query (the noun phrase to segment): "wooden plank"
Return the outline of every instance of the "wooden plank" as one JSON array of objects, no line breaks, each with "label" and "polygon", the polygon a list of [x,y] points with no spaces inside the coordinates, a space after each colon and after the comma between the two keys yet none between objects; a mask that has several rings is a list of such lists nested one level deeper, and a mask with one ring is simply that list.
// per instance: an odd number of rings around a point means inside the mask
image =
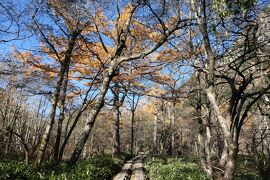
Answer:
[{"label": "wooden plank", "polygon": [[142,161],[146,155],[142,154],[141,155],[137,160],[136,160],[134,165],[133,166],[133,174],[131,180],[144,180],[144,176],[143,165]]},{"label": "wooden plank", "polygon": [[114,180],[125,180],[125,179],[128,175],[128,171],[131,170],[132,166],[132,165],[136,159],[137,160],[140,156],[141,155],[138,155],[134,157],[130,160],[125,163],[121,170],[113,179]]},{"label": "wooden plank", "polygon": [[134,164],[134,174],[132,179],[137,180],[144,180],[144,177],[143,166],[141,162],[138,162]]}]

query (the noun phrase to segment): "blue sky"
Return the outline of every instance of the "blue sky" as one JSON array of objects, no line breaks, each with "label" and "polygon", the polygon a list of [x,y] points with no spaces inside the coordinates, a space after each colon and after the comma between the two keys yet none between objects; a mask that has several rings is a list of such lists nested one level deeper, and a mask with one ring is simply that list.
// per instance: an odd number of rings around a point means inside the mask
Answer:
[{"label": "blue sky", "polygon": [[[7,54],[12,52],[12,47],[20,51],[35,51],[39,49],[39,41],[37,36],[35,35],[31,35],[31,33],[29,32],[24,32],[24,34],[22,34],[24,38],[19,40],[16,40],[5,43],[0,43],[0,53],[3,54]],[[16,4],[15,8],[19,9],[23,9],[23,8],[26,4],[30,2],[29,0],[24,0],[19,2],[14,0],[15,5]],[[117,9],[113,9],[106,11],[106,12],[109,17],[111,17],[116,18],[115,14],[116,10]],[[187,74],[178,82],[178,86],[179,86],[188,79],[189,75]],[[41,17],[44,23],[54,26],[47,17]],[[29,11],[29,14],[23,14],[26,16],[22,18],[27,18],[29,19],[25,22],[31,22],[31,15]],[[87,88],[80,83],[73,81],[71,82],[75,83],[78,87],[85,89],[83,88]],[[164,67],[163,72],[164,74],[168,74],[170,72],[165,68]],[[106,44],[110,44],[111,43],[108,38],[107,40],[106,37],[104,40]],[[112,94],[109,89],[107,96],[108,98],[112,97]],[[25,24],[21,26],[27,29],[28,24]],[[187,68],[182,68],[183,71],[191,70]],[[124,4],[120,4],[121,7]],[[143,14],[143,11],[139,13]],[[16,27],[14,27],[14,30],[16,30]],[[86,81],[82,81],[82,83],[84,82]],[[116,7],[115,5],[114,8]],[[46,56],[45,59],[46,61]]]}]

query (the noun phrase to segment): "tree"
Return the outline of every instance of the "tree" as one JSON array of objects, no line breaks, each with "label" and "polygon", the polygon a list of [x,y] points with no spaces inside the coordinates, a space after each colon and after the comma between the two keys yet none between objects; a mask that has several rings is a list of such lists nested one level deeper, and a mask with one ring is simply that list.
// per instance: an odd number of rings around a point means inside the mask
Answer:
[{"label": "tree", "polygon": [[34,89],[38,91],[39,87],[35,85],[36,82],[40,83],[44,83],[43,79],[37,79],[28,77],[27,74],[30,67],[25,65],[21,62],[17,61],[16,57],[10,55],[10,59],[1,62],[1,72],[4,72],[5,78],[1,77],[1,93],[0,95],[2,99],[0,106],[1,106],[0,116],[1,120],[1,125],[2,129],[0,134],[0,138],[3,143],[1,147],[0,154],[5,153],[3,158],[18,157],[23,157],[22,153],[24,153],[25,162],[27,165],[29,161],[32,160],[33,156],[37,149],[40,140],[41,132],[44,126],[43,121],[46,120],[45,109],[48,102],[45,96],[42,97],[38,103],[30,105],[29,102],[30,98],[35,99],[35,94],[32,94],[33,90],[29,92],[29,88]]},{"label": "tree", "polygon": [[135,138],[134,136],[135,120],[135,112],[137,108],[140,98],[140,95],[135,92],[131,92],[130,95],[131,97],[128,96],[130,106],[131,116],[131,137],[130,137],[131,139],[130,152],[132,156],[134,153],[134,142]]},{"label": "tree", "polygon": [[5,1],[7,0],[0,2],[0,7],[1,11],[0,15],[1,23],[0,43],[7,43],[15,40],[19,40],[24,38],[24,30],[25,26],[22,20],[24,18],[23,14],[24,14],[28,7],[28,6],[27,2],[26,5],[19,8],[15,5],[18,2],[14,1]]},{"label": "tree", "polygon": [[[120,151],[121,153],[120,144],[120,108],[123,104],[127,94],[127,90],[125,89],[121,92],[118,77],[115,78],[117,78],[114,83],[114,87],[112,88],[111,89],[112,92],[114,97],[113,98],[113,106],[114,114],[113,131],[113,156],[119,155]],[[122,97],[121,95],[122,93]]]},{"label": "tree", "polygon": [[[50,119],[47,125],[43,136],[40,145],[39,152],[37,156],[36,162],[36,166],[40,168],[44,155],[50,136],[55,120],[56,111],[58,102],[60,97],[61,87],[63,86],[62,98],[61,102],[63,108],[65,102],[66,90],[68,79],[67,78],[72,57],[72,52],[76,45],[76,41],[81,33],[84,29],[89,27],[90,23],[91,22],[82,20],[83,13],[81,15],[78,4],[70,2],[60,3],[62,2],[49,1],[48,4],[37,4],[36,11],[32,18],[33,20],[33,29],[41,36],[41,40],[44,44],[42,51],[55,58],[58,63],[60,63],[60,69],[57,75],[57,81],[53,95],[51,108],[50,113]],[[43,15],[48,15],[49,17],[55,24],[49,28],[48,24],[41,25],[40,18],[37,18],[40,12],[45,14]],[[62,116],[59,120],[58,127],[58,135],[55,147],[56,149],[55,154],[55,158],[57,161],[58,155],[59,139],[61,127],[62,122],[64,117],[64,109],[62,108]],[[57,29],[61,34],[60,36],[53,34]],[[73,11],[68,10],[70,6],[74,6]],[[62,41],[64,36],[67,40]],[[46,10],[41,8],[45,6]],[[65,80],[63,85],[64,78]]]},{"label": "tree", "polygon": [[[227,35],[222,34],[211,37],[209,30],[210,28],[207,14],[207,10],[211,10],[209,4],[205,2],[200,3],[192,1],[192,9],[200,31],[202,36],[202,40],[204,44],[204,48],[207,56],[206,58],[207,70],[205,71],[207,75],[206,82],[206,87],[205,91],[208,99],[216,116],[224,138],[224,150],[220,159],[219,166],[224,169],[224,172],[213,174],[211,168],[208,174],[211,178],[216,175],[222,177],[225,179],[232,179],[236,166],[236,160],[239,148],[239,137],[242,127],[246,120],[252,107],[269,91],[270,85],[261,86],[254,82],[263,81],[269,78],[267,75],[261,76],[254,71],[254,67],[259,64],[263,64],[268,60],[264,58],[259,58],[256,53],[258,49],[256,47],[256,40],[258,37],[254,36],[256,29],[251,22],[255,22],[254,17],[246,15],[252,10],[247,9],[244,14],[244,17],[238,14],[231,15],[239,18],[243,18],[241,22],[237,22],[239,27],[245,27],[236,30],[233,28],[229,30],[232,35],[236,35],[235,43],[230,46],[228,51],[223,52],[223,54],[218,53],[218,49],[213,49],[213,44],[211,47],[211,38],[216,38],[217,41],[226,42]],[[217,100],[215,93],[215,85],[220,87],[224,80],[229,87],[230,91],[229,100],[228,98],[229,103],[226,107],[226,111],[223,112]],[[216,26],[216,30],[224,27],[227,32],[230,25],[227,25],[227,30],[224,26],[220,27]],[[259,68],[260,72],[268,71],[264,68]],[[234,8],[239,8],[239,4],[234,4]],[[220,56],[223,61],[218,61]],[[240,32],[244,33],[241,38]],[[228,20],[227,24],[231,24]],[[255,84],[256,90],[254,87]]]},{"label": "tree", "polygon": [[[96,24],[96,28],[98,29],[99,39],[104,51],[109,55],[109,62],[108,66],[105,70],[103,78],[102,84],[99,89],[99,94],[96,100],[95,105],[92,110],[88,118],[87,117],[87,122],[77,143],[71,158],[68,165],[73,165],[78,160],[79,156],[95,122],[97,116],[100,110],[104,104],[104,98],[108,90],[109,85],[118,69],[120,64],[125,62],[143,59],[155,51],[162,46],[173,33],[177,30],[188,25],[188,19],[183,19],[179,14],[179,6],[175,6],[175,9],[170,9],[170,11],[174,13],[173,16],[166,16],[162,14],[160,15],[156,13],[151,4],[147,2],[140,2],[134,3],[130,2],[121,12],[118,4],[116,10],[117,8],[118,17],[114,19],[115,25],[110,25],[115,28],[113,30],[114,35],[109,32],[110,28],[104,28],[108,30],[104,30],[106,31],[101,34],[107,35],[107,38],[111,38],[115,46],[109,52],[108,45],[106,46],[100,34],[102,29],[100,25]],[[137,44],[133,44],[129,45],[127,39],[132,38],[136,39],[136,37],[132,36],[132,32],[138,32],[138,28],[142,28],[146,30],[139,29],[143,34],[140,36],[144,38],[149,36],[149,30],[157,32],[153,35],[158,38],[157,40],[152,42],[149,44],[144,44],[142,40]],[[145,25],[142,20],[136,18],[136,11],[143,7],[147,8],[145,12],[152,16],[158,21],[152,21],[151,28]],[[127,57],[125,49],[132,49],[129,47],[134,47],[132,52]],[[167,18],[168,22],[169,23],[165,24],[163,18]],[[165,6],[162,5],[164,12],[166,12]]]}]

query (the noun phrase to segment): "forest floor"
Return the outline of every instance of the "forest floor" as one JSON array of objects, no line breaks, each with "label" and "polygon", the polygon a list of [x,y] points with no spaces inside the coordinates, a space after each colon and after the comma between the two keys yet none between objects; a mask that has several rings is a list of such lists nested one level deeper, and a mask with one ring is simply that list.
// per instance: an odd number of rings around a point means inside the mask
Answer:
[{"label": "forest floor", "polygon": [[49,162],[44,164],[39,172],[34,169],[32,165],[27,165],[23,162],[15,161],[0,161],[0,180],[5,179],[12,180],[19,179],[17,180],[25,179],[27,180],[48,179],[52,180],[57,179],[59,180],[64,179],[94,180],[98,180],[111,179],[119,172],[124,164],[130,157],[128,154],[123,154],[116,158],[112,158],[111,155],[94,156],[84,160],[79,160],[76,165],[71,168],[67,166],[65,162],[58,164],[51,163]]},{"label": "forest floor", "polygon": [[[26,165],[22,162],[14,161],[0,161],[0,179],[13,179],[11,180],[20,179],[74,179],[107,180],[112,179],[116,180],[116,175],[123,171],[124,168],[125,179],[138,180],[148,179],[151,180],[177,180],[181,179],[186,180],[201,180],[208,179],[206,175],[200,166],[197,157],[183,156],[175,158],[158,156],[148,155],[144,158],[145,154],[140,154],[134,158],[132,158],[126,154],[123,154],[116,158],[112,158],[111,155],[106,155],[91,157],[85,160],[80,160],[76,165],[71,168],[67,167],[65,162],[58,165],[50,163],[45,163],[42,167],[40,172],[38,172],[30,165]],[[238,167],[236,173],[235,179],[240,180],[253,180],[260,179],[257,171],[254,165],[244,156],[240,156],[238,160]]]},{"label": "forest floor", "polygon": [[[182,156],[175,158],[168,157],[164,156],[148,156],[144,161],[144,167],[147,174],[147,178],[151,180],[177,180],[181,179],[186,180],[204,180],[208,179],[207,176],[201,167],[199,161],[198,157],[186,156]],[[257,180],[261,179],[258,171],[255,167],[250,157],[240,155],[237,162],[237,169],[235,175],[235,180]]]}]

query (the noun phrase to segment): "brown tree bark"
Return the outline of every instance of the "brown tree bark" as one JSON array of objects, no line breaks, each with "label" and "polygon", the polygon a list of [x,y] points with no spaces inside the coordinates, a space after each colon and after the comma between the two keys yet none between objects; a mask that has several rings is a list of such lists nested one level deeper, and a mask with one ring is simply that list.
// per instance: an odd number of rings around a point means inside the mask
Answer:
[{"label": "brown tree bark", "polygon": [[[198,121],[199,128],[198,131],[198,140],[197,138],[198,144],[198,152],[200,159],[202,165],[207,174],[210,179],[213,179],[213,171],[211,161],[211,157],[210,144],[211,134],[209,125],[206,121],[202,116],[202,96],[201,87],[202,89],[201,83],[201,79],[200,72],[196,72],[196,77],[198,84],[198,88],[196,100],[196,114]],[[207,118],[211,118],[209,113],[209,117]]]},{"label": "brown tree bark", "polygon": [[63,62],[61,64],[61,68],[58,74],[58,79],[57,83],[55,87],[55,91],[52,99],[52,103],[51,107],[50,114],[49,122],[47,123],[45,131],[41,140],[39,151],[37,156],[35,164],[38,169],[39,169],[43,160],[46,149],[51,133],[55,120],[55,116],[57,107],[57,104],[59,99],[61,88],[63,81],[65,72],[67,69],[70,62],[73,49],[75,45],[75,42],[79,34],[78,32],[74,32],[71,36],[70,40],[68,44],[68,48],[65,53],[65,57]]},{"label": "brown tree bark", "polygon": [[8,131],[9,135],[8,133],[8,138],[5,151],[5,154],[8,155],[10,147],[10,144],[12,140],[12,137],[13,133],[11,132],[14,132],[14,127],[19,115],[19,112],[21,108],[20,102],[18,102],[17,101],[16,106],[14,110],[13,116],[9,118],[11,118],[11,121],[8,127],[7,126]]},{"label": "brown tree bark", "polygon": [[114,111],[114,115],[113,130],[113,157],[117,156],[120,152],[120,109],[117,105],[113,107]]},{"label": "brown tree bark", "polygon": [[71,126],[65,137],[60,149],[58,158],[58,162],[61,162],[64,154],[64,151],[69,140],[71,135],[79,120],[82,114],[85,109],[85,107],[81,106],[81,108],[79,109],[77,114],[72,125]]},{"label": "brown tree bark", "polygon": [[157,136],[157,131],[158,119],[157,114],[156,112],[154,116],[153,129],[153,150],[152,150],[154,154],[157,154],[158,152]]},{"label": "brown tree bark", "polygon": [[62,66],[58,75],[58,81],[55,90],[54,96],[53,96],[51,108],[50,113],[50,119],[46,126],[46,128],[43,134],[40,145],[38,153],[35,164],[38,169],[39,169],[43,160],[46,148],[50,137],[51,131],[53,127],[54,124],[56,111],[58,99],[59,99],[60,91],[63,79],[65,68],[66,67]]},{"label": "brown tree bark", "polygon": [[[236,164],[237,153],[238,153],[237,149],[238,149],[233,142],[232,136],[228,127],[226,123],[226,119],[225,119],[220,111],[219,107],[218,107],[214,93],[214,80],[215,64],[215,60],[213,52],[210,43],[210,39],[209,39],[207,22],[206,15],[206,3],[204,0],[202,3],[202,10],[199,6],[199,10],[196,9],[195,5],[194,0],[192,0],[191,5],[195,15],[196,20],[198,24],[198,26],[203,37],[204,46],[207,56],[208,63],[207,61],[208,69],[207,86],[206,93],[210,103],[217,117],[220,126],[224,135],[225,140],[228,144],[228,148],[229,152],[228,160],[225,167],[225,172],[223,178],[228,180],[233,179],[233,174],[235,170]],[[197,12],[202,11],[202,16]]]},{"label": "brown tree bark", "polygon": [[[92,101],[93,100],[88,101],[88,97],[91,90],[92,90],[92,86],[90,86],[85,96],[82,104],[78,110],[78,111],[74,120],[71,126],[68,131],[68,122],[65,131],[65,137],[60,149],[59,154],[58,162],[61,162],[64,154],[64,151],[71,135],[79,120],[82,114],[87,108]],[[94,79],[98,76],[100,72],[98,72]]]},{"label": "brown tree bark", "polygon": [[132,156],[134,153],[134,129],[135,115],[135,110],[131,110],[131,145],[130,152]]},{"label": "brown tree bark", "polygon": [[[113,107],[114,113],[113,130],[113,147],[112,151],[113,157],[117,156],[121,151],[120,145],[121,147],[120,134],[120,108],[122,105],[125,99],[126,95],[126,89],[125,91],[122,95],[121,100],[119,96],[120,96],[119,82],[116,79],[116,81],[114,84],[114,88],[112,88],[112,91],[114,95],[114,100]],[[116,74],[119,74],[119,72],[116,72]]]},{"label": "brown tree bark", "polygon": [[69,65],[68,65],[65,72],[63,84],[61,97],[60,108],[60,116],[58,120],[58,124],[57,129],[56,139],[53,151],[53,156],[55,162],[59,161],[59,150],[61,138],[62,130],[62,125],[65,118],[65,102],[67,89],[68,83]]},{"label": "brown tree bark", "polygon": [[175,100],[173,100],[172,115],[172,120],[171,125],[172,129],[170,130],[172,130],[171,134],[172,132],[171,137],[171,141],[172,151],[172,155],[175,155],[175,128],[176,112],[176,104]]},{"label": "brown tree bark", "polygon": [[[135,136],[133,135],[135,135],[134,130],[135,132],[135,112],[137,108],[140,97],[140,96],[135,93],[136,92],[132,92],[132,97],[128,99],[130,99],[130,103],[131,119],[131,143],[130,152],[132,156],[134,153]],[[137,97],[135,96],[137,95]]]},{"label": "brown tree bark", "polygon": [[108,72],[106,72],[105,76],[102,83],[99,94],[95,103],[95,105],[91,111],[90,114],[86,120],[86,124],[75,147],[75,148],[69,161],[68,164],[70,166],[74,165],[77,161],[88,138],[94,124],[96,120],[96,118],[99,112],[103,106],[104,104],[104,99],[109,87],[109,85],[112,79],[115,75],[115,72],[118,66],[118,60],[117,58],[113,60],[112,59]]}]

